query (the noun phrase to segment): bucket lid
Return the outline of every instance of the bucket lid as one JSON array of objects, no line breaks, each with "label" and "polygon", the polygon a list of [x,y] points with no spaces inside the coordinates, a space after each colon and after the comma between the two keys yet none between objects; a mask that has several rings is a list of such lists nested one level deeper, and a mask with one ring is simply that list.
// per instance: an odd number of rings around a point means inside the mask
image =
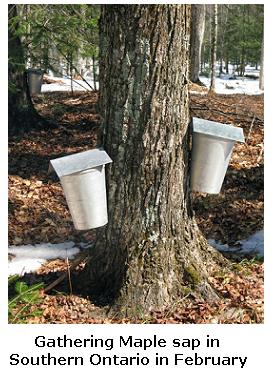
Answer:
[{"label": "bucket lid", "polygon": [[212,121],[207,120],[195,117],[193,117],[193,132],[212,136],[240,142],[244,143],[245,141],[243,130],[242,128],[233,126],[234,125],[227,124],[223,124],[218,122]]},{"label": "bucket lid", "polygon": [[29,73],[39,74],[43,74],[45,71],[41,69],[37,68],[28,68],[27,71]]},{"label": "bucket lid", "polygon": [[59,158],[51,160],[50,161],[48,173],[49,173],[55,170],[59,178],[64,176],[69,175],[89,169],[104,165],[112,162],[112,160],[105,151],[101,148],[94,149],[83,152],[73,154]]}]

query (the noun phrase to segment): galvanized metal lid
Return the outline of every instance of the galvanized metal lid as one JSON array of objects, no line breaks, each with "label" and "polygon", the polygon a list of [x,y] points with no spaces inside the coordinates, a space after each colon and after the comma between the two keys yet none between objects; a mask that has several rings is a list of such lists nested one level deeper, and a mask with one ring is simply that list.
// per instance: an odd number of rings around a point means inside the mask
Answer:
[{"label": "galvanized metal lid", "polygon": [[32,73],[41,74],[45,73],[45,70],[40,69],[36,68],[29,68],[26,70],[28,73]]},{"label": "galvanized metal lid", "polygon": [[233,125],[228,124],[224,124],[199,118],[193,117],[193,132],[212,136],[240,142],[244,143],[245,141],[243,130],[242,128],[233,126]]},{"label": "galvanized metal lid", "polygon": [[89,169],[104,165],[112,162],[112,160],[105,151],[101,148],[94,149],[83,152],[73,154],[59,158],[51,160],[50,161],[49,169],[49,173],[55,170],[59,178],[65,176],[69,175]]}]

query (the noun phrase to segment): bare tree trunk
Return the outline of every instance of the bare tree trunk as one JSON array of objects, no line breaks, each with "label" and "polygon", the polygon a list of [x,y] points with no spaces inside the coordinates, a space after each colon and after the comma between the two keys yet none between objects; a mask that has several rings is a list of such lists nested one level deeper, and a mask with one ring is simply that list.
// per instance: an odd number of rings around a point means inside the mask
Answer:
[{"label": "bare tree trunk", "polygon": [[93,54],[92,59],[92,69],[93,77],[94,87],[93,85],[95,92],[97,89],[97,85],[96,83],[97,79],[96,66],[95,61],[95,57]]},{"label": "bare tree trunk", "polygon": [[240,60],[240,76],[244,76],[245,72],[245,67],[246,53],[245,49],[246,35],[246,7],[247,6],[243,5],[242,10],[242,25],[243,23],[242,32],[242,46]]},{"label": "bare tree trunk", "polygon": [[9,4],[8,9],[9,28],[8,29],[8,57],[9,61],[8,66],[8,77],[9,81],[8,86],[8,121],[9,127],[8,129],[9,135],[19,134],[30,131],[31,129],[48,128],[56,127],[55,123],[46,119],[39,115],[33,105],[28,86],[27,75],[25,68],[25,58],[23,48],[21,41],[16,32],[18,27],[17,10],[17,6]]},{"label": "bare tree trunk", "polygon": [[216,299],[216,295],[210,286],[207,279],[212,266],[218,262],[224,262],[220,255],[209,246],[197,227],[192,210],[189,186],[189,137],[188,130],[189,116],[188,93],[188,46],[190,30],[190,5],[103,5],[100,26],[100,104],[102,120],[104,147],[113,160],[107,172],[109,222],[107,226],[99,229],[90,262],[85,271],[90,296],[95,301],[112,304],[111,311],[134,316],[141,310],[144,314],[152,309],[161,309],[182,298],[188,291],[208,299]]},{"label": "bare tree trunk", "polygon": [[[221,23],[219,20],[219,30],[221,30],[222,31],[218,34],[222,34],[221,35],[219,39],[220,43],[220,49],[219,47],[220,55],[220,60],[219,75],[220,77],[222,73],[223,75],[223,62],[225,55],[226,57],[226,52],[224,48],[225,37],[226,33],[227,24],[228,14],[229,5],[220,5],[219,10],[221,10]],[[225,65],[226,67],[226,62]]]},{"label": "bare tree trunk", "polygon": [[25,68],[25,61],[23,48],[20,39],[16,33],[17,23],[17,12],[16,5],[9,5],[8,10],[9,23],[8,36],[9,40],[8,53],[9,62],[8,67],[8,77],[9,81],[8,92],[8,111],[9,135],[16,134],[27,131],[34,126],[39,126],[41,119],[33,107],[28,88],[27,79]]},{"label": "bare tree trunk", "polygon": [[226,74],[229,74],[229,62],[228,53],[226,50],[225,57],[225,68]]},{"label": "bare tree trunk", "polygon": [[[30,12],[31,14],[30,4],[25,4],[27,5],[24,5],[25,16],[25,20],[27,24],[27,40],[29,40],[31,35],[31,22],[29,22]],[[27,58],[27,63],[26,61],[27,67],[32,67],[32,57],[29,55]],[[32,43],[28,41],[29,51],[31,51],[32,47]]]},{"label": "bare tree trunk", "polygon": [[259,89],[264,90],[264,37],[263,35],[262,42],[261,51],[260,68],[259,85]]},{"label": "bare tree trunk", "polygon": [[216,63],[217,43],[217,36],[218,16],[218,6],[216,3],[214,6],[213,4],[212,26],[211,53],[211,74],[210,91],[215,91],[216,81]]},{"label": "bare tree trunk", "polygon": [[191,8],[191,29],[190,52],[190,80],[194,83],[202,84],[199,78],[199,74],[201,58],[201,52],[204,34],[205,26],[205,4],[196,5],[192,3]]}]

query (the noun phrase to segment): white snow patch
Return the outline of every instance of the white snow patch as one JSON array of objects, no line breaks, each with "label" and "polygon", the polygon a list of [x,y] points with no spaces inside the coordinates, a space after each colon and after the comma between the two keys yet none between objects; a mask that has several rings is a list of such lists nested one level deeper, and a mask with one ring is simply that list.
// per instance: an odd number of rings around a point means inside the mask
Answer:
[{"label": "white snow patch", "polygon": [[222,252],[229,252],[238,251],[238,248],[234,247],[233,247],[228,246],[228,244],[221,244],[220,242],[216,241],[213,239],[208,239],[208,243],[213,247],[218,250]]},{"label": "white snow patch", "polygon": [[[222,78],[216,78],[216,87],[215,92],[219,94],[239,94],[254,95],[258,95],[263,93],[263,91],[259,89],[259,80],[255,79],[243,78],[245,77],[234,79],[229,79],[225,76]],[[208,89],[210,85],[210,79],[206,77],[200,76],[200,80],[205,84]]]},{"label": "white snow patch", "polygon": [[246,254],[250,254],[254,255],[263,256],[264,254],[264,231],[262,230],[255,233],[248,238],[244,240],[237,241],[236,243],[237,247],[231,247],[226,244],[222,244],[212,239],[207,240],[211,246],[222,252],[232,252]]},{"label": "white snow patch", "polygon": [[36,270],[49,260],[53,259],[62,258],[60,259],[73,258],[80,251],[78,247],[76,247],[74,242],[64,242],[66,243],[54,244],[46,243],[42,244],[32,245],[14,246],[10,246],[8,250],[9,254],[11,254],[12,258],[9,262],[8,269],[8,274],[11,275],[17,274],[22,275],[26,273],[32,272]]},{"label": "white snow patch", "polygon": [[257,232],[248,238],[248,239],[241,241],[241,247],[242,251],[246,251],[252,253],[258,253],[258,255],[263,256],[264,254],[264,231],[262,230]]},{"label": "white snow patch", "polygon": [[[49,79],[50,78],[57,81],[61,81],[64,83],[57,83],[59,82],[48,84],[42,84],[41,92],[45,92],[64,91],[71,91],[71,80],[70,78],[50,77],[49,75]],[[72,84],[73,90],[74,91],[82,91],[84,92],[88,91],[92,91],[92,90],[85,81],[81,80],[73,80]],[[94,82],[90,80],[87,80],[87,81],[93,89],[94,87]],[[96,83],[96,87],[98,90],[99,86],[99,84],[97,81]]]}]

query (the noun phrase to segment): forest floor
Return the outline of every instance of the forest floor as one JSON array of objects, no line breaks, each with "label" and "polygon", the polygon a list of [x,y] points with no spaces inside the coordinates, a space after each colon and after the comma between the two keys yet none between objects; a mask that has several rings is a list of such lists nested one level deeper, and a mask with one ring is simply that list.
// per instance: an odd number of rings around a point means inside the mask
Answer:
[{"label": "forest floor", "polygon": [[[10,138],[9,145],[9,245],[21,245],[73,241],[77,243],[92,243],[95,237],[95,231],[76,231],[73,226],[59,180],[54,174],[48,174],[48,166],[50,159],[92,148],[98,143],[98,134],[97,93],[76,92],[72,94],[63,92],[52,92],[38,95],[34,99],[35,107],[46,118],[54,121],[59,126],[51,129],[35,130],[27,134]],[[223,300],[215,304],[209,304],[189,296],[171,309],[160,312],[156,310],[149,315],[142,315],[134,320],[109,318],[105,314],[105,310],[94,305],[88,298],[81,296],[78,284],[87,253],[83,250],[80,254],[81,261],[72,271],[68,270],[68,262],[58,259],[47,263],[35,272],[24,275],[20,280],[25,282],[28,286],[43,282],[35,302],[27,304],[23,301],[14,304],[9,318],[9,322],[46,323],[263,323],[263,262],[250,256],[230,256],[230,270],[218,272],[210,279],[212,284],[223,296]],[[195,213],[199,226],[207,238],[212,238],[222,243],[232,245],[263,228],[263,208],[264,136],[263,96],[207,94],[203,88],[192,86],[194,92],[190,95],[191,115],[226,123],[232,123],[243,128],[246,140],[246,144],[236,144],[220,195],[207,195],[196,193],[193,197]],[[61,275],[66,278],[51,290],[44,290]],[[10,297],[15,294],[11,285]]]}]

